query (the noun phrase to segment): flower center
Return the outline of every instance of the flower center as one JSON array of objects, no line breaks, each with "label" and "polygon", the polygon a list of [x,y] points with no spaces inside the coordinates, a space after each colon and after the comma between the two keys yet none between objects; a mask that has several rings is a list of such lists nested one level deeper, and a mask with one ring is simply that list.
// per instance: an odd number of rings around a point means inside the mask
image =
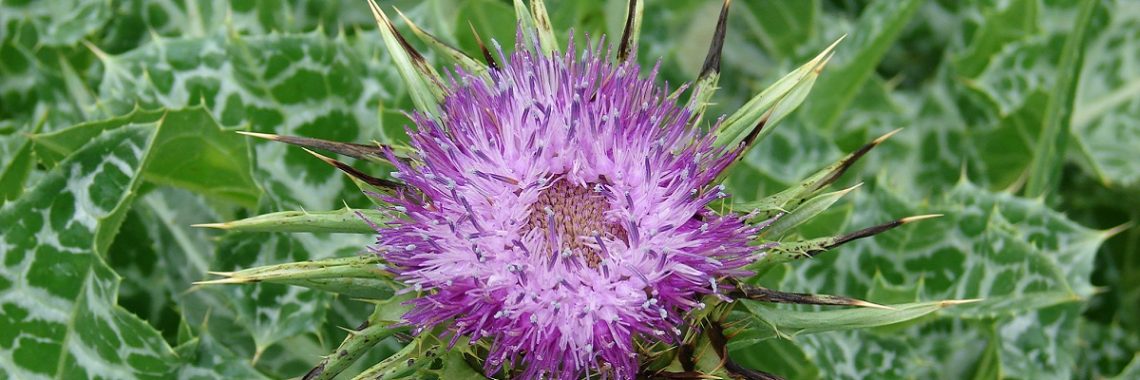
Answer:
[{"label": "flower center", "polygon": [[592,190],[592,187],[575,186],[568,181],[560,180],[543,191],[532,205],[525,229],[530,230],[538,227],[548,242],[547,255],[561,255],[565,258],[576,256],[582,258],[589,267],[596,268],[603,258],[596,236],[612,236],[625,240],[626,232],[621,226],[607,222],[603,213],[609,209],[609,203],[603,195]]}]

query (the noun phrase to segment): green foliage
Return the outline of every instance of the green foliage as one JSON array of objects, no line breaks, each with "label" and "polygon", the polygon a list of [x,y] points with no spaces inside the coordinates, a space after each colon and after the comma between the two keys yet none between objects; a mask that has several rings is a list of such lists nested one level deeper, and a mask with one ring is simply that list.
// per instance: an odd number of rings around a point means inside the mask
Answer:
[{"label": "green foliage", "polygon": [[204,108],[195,108],[186,110],[154,111],[136,110],[122,117],[82,124],[50,133],[36,135],[32,137],[35,155],[43,165],[50,166],[70,155],[100,133],[132,123],[151,122],[158,124],[159,134],[155,137],[153,162],[149,163],[144,172],[145,179],[155,184],[177,187],[197,192],[205,196],[233,202],[248,207],[255,207],[260,192],[249,171],[250,160],[247,154],[247,144],[239,139],[227,138],[230,132],[221,128]]},{"label": "green foliage", "polygon": [[1090,35],[1076,100],[1077,104],[1072,117],[1072,127],[1079,154],[1087,160],[1088,167],[1099,181],[1107,185],[1136,188],[1140,176],[1135,165],[1140,156],[1136,149],[1130,149],[1129,141],[1135,141],[1140,130],[1135,127],[1137,118],[1140,113],[1140,100],[1135,95],[1140,89],[1137,79],[1140,75],[1140,67],[1135,60],[1137,52],[1130,48],[1139,37],[1136,26],[1140,24],[1140,5],[1129,2],[1120,2],[1112,8],[1103,8],[1094,13],[1093,21],[1097,27],[1090,30]]},{"label": "green foliage", "polygon": [[[777,264],[753,282],[775,289],[850,296],[900,308],[896,310],[744,305],[729,318],[748,327],[730,347],[737,363],[793,378],[1134,378],[1140,370],[1140,324],[1134,319],[1140,304],[1140,148],[1140,3],[1124,0],[896,1],[734,0],[719,78],[704,123],[757,101],[728,122],[733,142],[772,109],[784,120],[769,129],[725,179],[734,204],[776,209],[796,205],[772,237],[787,242],[836,235],[914,214],[945,214],[798,261]],[[432,378],[467,378],[477,374],[466,361],[470,346],[439,353],[423,334],[410,344],[398,343],[386,327],[367,330],[377,341],[354,339],[339,328],[395,318],[398,309],[348,299],[389,297],[389,279],[359,254],[371,239],[355,211],[382,218],[348,177],[296,147],[239,136],[237,130],[350,142],[400,144],[408,120],[401,112],[434,107],[431,83],[404,84],[420,68],[386,48],[395,41],[377,29],[365,0],[96,0],[0,1],[0,269],[0,378],[283,378],[300,376],[338,346],[352,348],[358,364],[332,361],[338,371]],[[419,40],[398,16],[391,21],[437,71],[446,74],[448,57],[481,57],[469,20],[489,47],[514,44],[513,3],[494,0],[378,1],[389,16],[395,6],[422,29],[458,50]],[[697,78],[715,24],[720,1],[645,2],[638,59],[644,66],[661,59],[661,74],[672,86]],[[572,26],[577,34],[620,36],[626,2],[549,1],[524,21],[554,26],[538,35],[542,48],[556,51]],[[863,157],[826,192],[819,188],[769,199],[872,140],[898,128],[906,128]],[[824,70],[809,80],[784,83],[778,98],[753,97],[845,35]],[[211,270],[258,285],[201,287]],[[328,280],[306,271],[315,267],[341,269],[348,279]],[[981,299],[943,310],[937,300]],[[384,179],[388,170],[373,165],[367,174]],[[221,231],[190,227],[224,221]]]},{"label": "green foliage", "polygon": [[146,322],[116,304],[119,278],[105,260],[108,246],[125,215],[141,181],[141,172],[151,157],[156,127],[144,124],[128,126],[99,136],[46,174],[26,195],[5,206],[0,213],[0,220],[6,227],[0,238],[5,253],[0,284],[4,293],[3,342],[5,372],[14,377],[98,378],[103,377],[160,377],[173,369],[174,353],[157,331]]}]

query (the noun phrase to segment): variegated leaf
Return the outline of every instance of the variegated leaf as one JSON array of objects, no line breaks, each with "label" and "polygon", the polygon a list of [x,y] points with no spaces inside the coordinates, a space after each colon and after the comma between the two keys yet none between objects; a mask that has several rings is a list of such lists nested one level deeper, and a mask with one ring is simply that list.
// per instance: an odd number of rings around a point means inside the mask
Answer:
[{"label": "variegated leaf", "polygon": [[28,195],[6,205],[0,212],[0,222],[7,227],[0,234],[3,257],[0,285],[4,312],[0,328],[0,362],[9,376],[17,378],[116,378],[165,377],[176,362],[175,354],[158,333],[146,322],[116,305],[119,278],[104,261],[108,246],[119,227],[141,180],[141,171],[151,157],[156,125],[127,126],[101,135],[43,177]]}]

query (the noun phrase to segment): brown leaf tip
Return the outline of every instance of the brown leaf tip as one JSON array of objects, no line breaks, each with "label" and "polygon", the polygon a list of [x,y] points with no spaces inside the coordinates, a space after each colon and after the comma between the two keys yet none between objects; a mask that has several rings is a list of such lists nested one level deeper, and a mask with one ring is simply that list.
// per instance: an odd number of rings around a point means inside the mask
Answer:
[{"label": "brown leaf tip", "polygon": [[705,61],[701,70],[700,77],[704,77],[710,74],[720,72],[721,56],[726,35],[727,21],[731,0],[724,0],[719,16],[715,32]]},{"label": "brown leaf tip", "polygon": [[627,15],[620,43],[619,45],[618,56],[619,61],[624,61],[628,58],[636,55],[635,52],[636,47],[633,42],[633,35],[638,4],[638,0],[629,0],[627,10]]}]

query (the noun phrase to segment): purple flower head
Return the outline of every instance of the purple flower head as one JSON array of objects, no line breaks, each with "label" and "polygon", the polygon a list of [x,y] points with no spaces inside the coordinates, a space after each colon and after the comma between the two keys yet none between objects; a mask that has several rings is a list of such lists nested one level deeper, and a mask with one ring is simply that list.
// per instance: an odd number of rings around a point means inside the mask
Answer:
[{"label": "purple flower head", "polygon": [[741,269],[761,247],[752,245],[758,229],[745,223],[743,215],[709,212],[708,203],[727,196],[715,179],[740,151],[714,147],[714,135],[690,123],[690,112],[655,81],[657,69],[645,73],[634,63],[615,63],[602,48],[587,48],[577,55],[572,41],[567,53],[551,57],[522,42],[508,58],[500,51],[501,66],[489,72],[489,79],[459,70],[449,77],[439,116],[414,115],[415,129],[408,131],[415,154],[408,162],[392,158],[398,171],[392,174],[412,189],[386,199],[403,216],[378,228],[376,251],[386,259],[400,280],[419,293],[404,319],[426,332],[443,325],[453,344],[463,338],[490,344],[483,370],[490,376],[508,365],[522,378],[577,378],[590,373],[621,379],[633,378],[638,371],[637,342],[678,342],[685,315],[704,306],[699,300],[710,293],[724,298],[723,279],[748,274]]}]

